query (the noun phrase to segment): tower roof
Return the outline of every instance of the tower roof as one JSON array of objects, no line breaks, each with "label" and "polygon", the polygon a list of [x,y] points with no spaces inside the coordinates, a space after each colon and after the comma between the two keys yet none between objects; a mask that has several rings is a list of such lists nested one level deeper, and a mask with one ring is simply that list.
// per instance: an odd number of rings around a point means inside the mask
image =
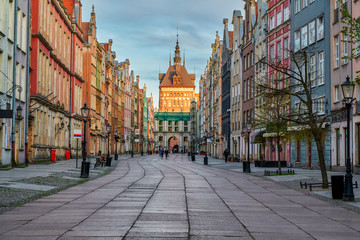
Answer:
[{"label": "tower roof", "polygon": [[175,52],[174,63],[175,65],[179,65],[181,64],[180,49],[178,40],[178,36],[177,34],[177,39],[176,43]]}]

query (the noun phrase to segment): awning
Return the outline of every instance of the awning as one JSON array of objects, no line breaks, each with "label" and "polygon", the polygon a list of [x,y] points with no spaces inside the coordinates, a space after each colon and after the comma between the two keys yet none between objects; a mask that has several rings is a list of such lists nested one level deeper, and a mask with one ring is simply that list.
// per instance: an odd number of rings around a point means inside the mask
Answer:
[{"label": "awning", "polygon": [[263,136],[266,131],[267,130],[261,130],[263,131],[256,132],[251,138],[251,143],[259,144],[261,143],[265,143],[265,139],[264,136]]}]

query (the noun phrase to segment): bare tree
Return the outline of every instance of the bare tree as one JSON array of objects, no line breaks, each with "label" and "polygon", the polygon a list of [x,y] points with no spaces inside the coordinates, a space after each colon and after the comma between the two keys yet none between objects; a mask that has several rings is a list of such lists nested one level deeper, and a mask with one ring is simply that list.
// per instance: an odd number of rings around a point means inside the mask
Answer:
[{"label": "bare tree", "polygon": [[314,98],[316,94],[314,86],[317,80],[317,73],[316,75],[313,53],[307,50],[299,50],[295,52],[289,50],[286,52],[290,59],[290,63],[287,64],[282,61],[274,59],[269,61],[262,62],[267,65],[270,73],[273,72],[276,76],[270,75],[256,81],[257,89],[261,89],[260,93],[268,101],[264,101],[263,114],[267,113],[269,122],[266,125],[267,130],[276,133],[278,144],[282,136],[287,137],[290,131],[293,136],[301,136],[306,139],[313,139],[316,144],[318,154],[318,158],[322,177],[322,187],[327,189],[328,185],[327,172],[325,162],[324,147],[324,141],[327,130],[325,126],[328,121],[330,116],[325,114],[325,102],[321,103],[317,102]]},{"label": "bare tree", "polygon": [[[255,110],[254,125],[259,128],[265,129],[267,133],[271,133],[273,138],[275,138],[276,146],[276,158],[278,161],[278,171],[281,176],[281,163],[280,159],[281,149],[281,140],[286,142],[289,136],[288,127],[289,124],[288,119],[288,113],[290,109],[290,96],[286,94],[280,93],[277,89],[273,90],[268,83],[264,82],[265,79],[257,79],[257,93],[258,103]],[[276,80],[273,84],[281,84],[281,82]]]}]

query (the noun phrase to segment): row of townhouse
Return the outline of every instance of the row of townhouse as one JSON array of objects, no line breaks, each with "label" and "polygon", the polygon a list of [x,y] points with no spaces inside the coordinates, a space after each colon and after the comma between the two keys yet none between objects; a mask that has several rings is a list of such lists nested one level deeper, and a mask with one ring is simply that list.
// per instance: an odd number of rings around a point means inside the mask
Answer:
[{"label": "row of townhouse", "polygon": [[[57,158],[68,158],[75,156],[76,150],[80,153],[82,139],[75,138],[74,133],[82,132],[82,137],[86,136],[87,154],[94,155],[102,153],[123,153],[127,151],[145,151],[152,142],[152,125],[148,126],[147,119],[154,114],[148,111],[153,111],[152,98],[146,97],[146,87],[139,89],[139,76],[135,80],[134,72],[129,70],[131,62],[127,59],[122,62],[116,61],[116,53],[112,48],[113,43],[111,39],[105,43],[98,42],[95,9],[93,5],[89,22],[82,22],[82,4],[80,0],[55,0],[51,1],[41,0],[0,0],[0,83],[0,165],[8,165],[25,164],[39,160],[50,159],[51,151],[55,151]],[[89,117],[86,122],[87,128],[84,134],[84,120],[81,115],[81,108],[86,104],[90,110]],[[141,129],[143,134],[136,134]],[[111,131],[107,131],[109,124]],[[133,142],[134,148],[130,149]]]},{"label": "row of townhouse", "polygon": [[[327,119],[324,125],[326,135],[322,138],[326,166],[333,169],[343,169],[345,165],[346,149],[350,148],[353,169],[358,173],[360,162],[360,102],[355,100],[352,111],[350,131],[347,130],[346,113],[341,87],[348,75],[356,84],[354,97],[360,99],[360,86],[355,80],[357,73],[360,69],[359,51],[358,44],[349,42],[349,37],[343,32],[345,25],[340,7],[346,7],[354,19],[360,19],[360,5],[359,1],[319,0],[250,0],[244,2],[244,11],[234,10],[232,18],[233,31],[228,31],[228,20],[224,18],[224,31],[222,41],[217,35],[215,43],[212,47],[212,53],[200,81],[200,136],[210,138],[203,147],[214,156],[221,157],[221,152],[214,149],[229,149],[231,157],[242,159],[246,158],[248,146],[252,159],[271,161],[280,160],[300,166],[315,167],[319,165],[316,141],[290,138],[281,139],[278,146],[274,133],[258,126],[253,126],[260,109],[264,104],[264,97],[258,94],[259,81],[264,79],[272,86],[282,75],[274,68],[275,64],[287,67],[293,71],[296,61],[290,56],[301,51],[307,53],[308,70],[300,71],[301,75],[308,71],[311,85],[312,108],[318,116]],[[299,100],[291,96],[288,112],[299,107]],[[286,82],[278,82],[275,87],[279,89],[289,87]],[[221,96],[217,96],[216,86],[221,86]],[[350,147],[345,141],[347,134],[350,134]],[[221,74],[216,74],[218,68],[216,60],[221,67]],[[220,108],[217,104],[217,98],[222,99]],[[354,58],[347,58],[354,53]],[[301,92],[301,88],[293,90]],[[216,49],[216,42],[220,43]]]}]

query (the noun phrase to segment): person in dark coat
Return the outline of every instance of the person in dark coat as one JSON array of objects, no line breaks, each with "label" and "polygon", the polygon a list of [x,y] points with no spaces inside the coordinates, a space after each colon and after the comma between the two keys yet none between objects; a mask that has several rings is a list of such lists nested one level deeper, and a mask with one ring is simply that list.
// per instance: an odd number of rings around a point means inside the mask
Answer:
[{"label": "person in dark coat", "polygon": [[165,157],[168,158],[168,156],[169,152],[167,148],[165,148]]},{"label": "person in dark coat", "polygon": [[225,158],[225,163],[226,163],[228,158],[229,152],[227,148],[226,148],[223,154]]}]

